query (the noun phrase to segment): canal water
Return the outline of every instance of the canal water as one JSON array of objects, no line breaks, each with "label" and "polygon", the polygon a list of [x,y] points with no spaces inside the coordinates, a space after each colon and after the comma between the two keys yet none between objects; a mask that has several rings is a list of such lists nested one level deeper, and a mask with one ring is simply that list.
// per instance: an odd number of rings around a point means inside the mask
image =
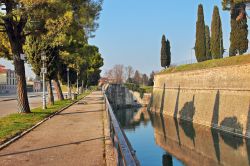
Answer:
[{"label": "canal water", "polygon": [[179,120],[172,117],[161,115],[157,113],[153,113],[144,108],[140,108],[138,109],[128,109],[115,111],[115,113],[119,122],[130,142],[133,148],[136,152],[136,155],[142,166],[156,166],[165,165],[170,166],[195,165],[199,166],[203,165],[214,166],[218,165],[247,166],[250,162],[250,140],[235,136],[227,133],[189,122],[183,120]]}]

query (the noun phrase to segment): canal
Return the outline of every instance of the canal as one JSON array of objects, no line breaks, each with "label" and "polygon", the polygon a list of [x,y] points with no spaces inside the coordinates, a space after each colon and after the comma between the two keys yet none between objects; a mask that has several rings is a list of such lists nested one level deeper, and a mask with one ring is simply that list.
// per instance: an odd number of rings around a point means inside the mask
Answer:
[{"label": "canal", "polygon": [[141,108],[137,109],[128,109],[115,111],[115,113],[119,122],[130,142],[133,148],[136,152],[136,155],[142,166],[155,166],[166,165],[170,166],[195,165],[209,165],[213,166],[218,165],[236,165],[245,166],[249,165],[250,155],[250,141],[241,137],[236,136],[200,125],[166,116],[150,112],[145,108]]}]

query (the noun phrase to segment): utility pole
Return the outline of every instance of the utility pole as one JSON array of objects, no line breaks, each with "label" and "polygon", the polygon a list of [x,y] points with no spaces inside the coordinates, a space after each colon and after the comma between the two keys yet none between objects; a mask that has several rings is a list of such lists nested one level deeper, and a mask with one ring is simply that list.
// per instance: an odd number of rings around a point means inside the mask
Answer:
[{"label": "utility pole", "polygon": [[47,72],[47,68],[45,66],[46,56],[45,52],[42,52],[41,57],[42,63],[43,61],[43,66],[41,72],[42,72],[43,82],[43,99],[42,97],[43,101],[43,109],[44,111],[47,107],[46,106],[46,95],[45,91],[46,85],[45,87],[46,82],[45,79],[45,75]]}]

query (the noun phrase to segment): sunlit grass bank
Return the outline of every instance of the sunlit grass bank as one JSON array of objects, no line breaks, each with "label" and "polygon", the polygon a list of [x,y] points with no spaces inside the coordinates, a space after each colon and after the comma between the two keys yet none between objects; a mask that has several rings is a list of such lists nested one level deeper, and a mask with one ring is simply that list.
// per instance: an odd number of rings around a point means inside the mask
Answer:
[{"label": "sunlit grass bank", "polygon": [[243,55],[239,56],[229,57],[221,59],[215,59],[202,62],[193,64],[179,65],[181,66],[172,67],[163,70],[158,73],[157,72],[157,76],[159,74],[173,73],[175,72],[188,71],[193,70],[206,69],[215,67],[219,67],[235,65],[241,65],[250,63],[250,54],[246,55]]},{"label": "sunlit grass bank", "polygon": [[[17,114],[19,113],[12,114],[2,118],[0,118],[0,144],[5,141],[18,134],[33,126],[40,121],[44,119],[59,110],[67,106],[68,106],[74,102],[74,100],[65,100],[61,101],[56,101],[54,106],[48,106],[47,110],[43,110],[42,107],[36,108],[31,110],[32,113],[26,114]],[[89,94],[90,94],[91,91],[86,91],[83,94],[78,96],[78,100],[79,99]]]},{"label": "sunlit grass bank", "polygon": [[153,86],[141,86],[142,89],[144,89],[144,92],[147,93],[152,93],[153,89]]}]

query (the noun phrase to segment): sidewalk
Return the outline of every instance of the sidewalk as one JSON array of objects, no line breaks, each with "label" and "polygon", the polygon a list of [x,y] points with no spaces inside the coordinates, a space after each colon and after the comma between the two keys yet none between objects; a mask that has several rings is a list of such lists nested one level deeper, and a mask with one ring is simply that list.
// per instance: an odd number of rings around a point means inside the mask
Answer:
[{"label": "sidewalk", "polygon": [[104,102],[101,92],[93,92],[93,93],[69,108],[44,123],[23,137],[1,151],[0,152],[0,165],[3,166],[31,166],[35,165],[37,166],[41,165],[66,166],[70,165],[75,166],[79,165],[94,166],[105,165],[104,154],[104,145],[103,120]]}]

